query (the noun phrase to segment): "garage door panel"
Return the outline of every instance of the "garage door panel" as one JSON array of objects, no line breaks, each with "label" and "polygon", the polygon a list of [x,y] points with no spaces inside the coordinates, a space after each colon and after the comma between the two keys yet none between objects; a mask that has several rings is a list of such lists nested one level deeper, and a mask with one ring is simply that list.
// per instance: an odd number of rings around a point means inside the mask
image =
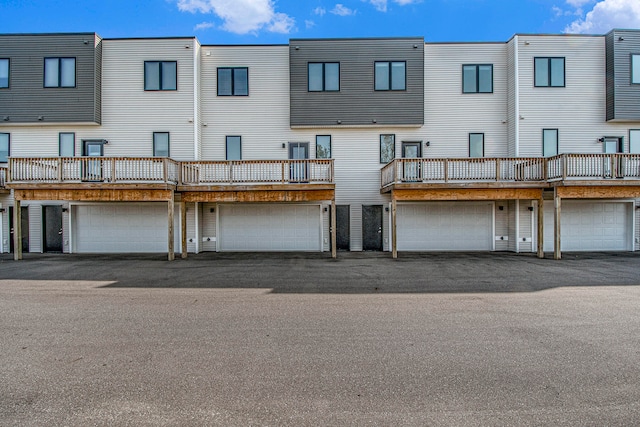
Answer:
[{"label": "garage door panel", "polygon": [[441,250],[492,250],[491,238],[492,230],[492,203],[459,202],[455,203],[434,202],[432,203],[406,204],[398,204],[397,223],[397,244],[398,250],[413,250],[418,251]]},{"label": "garage door panel", "polygon": [[220,209],[220,250],[227,251],[321,251],[320,240],[320,205],[305,205],[301,206],[287,205],[222,205]]},{"label": "garage door panel", "polygon": [[[561,209],[561,251],[619,251],[630,250],[631,226],[631,203],[619,202],[577,201],[562,200]],[[554,208],[553,203],[547,203],[545,206],[544,251],[553,251],[554,233]]]},{"label": "garage door panel", "polygon": [[166,252],[168,248],[167,239],[168,234],[166,205],[162,204],[141,206],[128,204],[115,206],[99,205],[80,205],[74,206],[74,235],[75,251],[79,253],[114,253],[137,252]]}]

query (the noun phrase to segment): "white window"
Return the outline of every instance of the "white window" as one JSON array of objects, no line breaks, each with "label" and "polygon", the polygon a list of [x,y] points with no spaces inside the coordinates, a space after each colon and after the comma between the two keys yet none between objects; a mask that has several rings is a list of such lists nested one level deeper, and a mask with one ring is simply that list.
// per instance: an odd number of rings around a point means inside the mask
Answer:
[{"label": "white window", "polygon": [[64,157],[71,157],[75,156],[75,133],[59,133],[59,156]]},{"label": "white window", "polygon": [[558,155],[558,129],[543,129],[543,157],[549,157]]},{"label": "white window", "polygon": [[242,160],[241,149],[241,136],[226,136],[226,160]]},{"label": "white window", "polygon": [[170,141],[169,132],[153,132],[153,156],[158,157],[170,157]]}]

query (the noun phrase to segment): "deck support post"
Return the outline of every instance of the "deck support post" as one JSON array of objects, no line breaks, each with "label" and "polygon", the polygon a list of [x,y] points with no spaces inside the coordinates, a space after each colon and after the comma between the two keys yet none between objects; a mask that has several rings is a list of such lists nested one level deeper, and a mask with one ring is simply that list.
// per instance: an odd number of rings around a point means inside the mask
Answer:
[{"label": "deck support post", "polygon": [[541,259],[544,258],[544,200],[541,194],[538,200],[537,213],[537,257]]},{"label": "deck support post", "polygon": [[13,223],[14,233],[13,237],[14,245],[14,261],[22,260],[22,220],[21,205],[21,201],[17,199],[14,200],[13,219]]},{"label": "deck support post", "polygon": [[180,205],[181,232],[181,258],[186,259],[188,255],[187,248],[187,210],[185,201],[181,200]]},{"label": "deck support post", "polygon": [[174,195],[172,192],[171,198],[167,201],[168,209],[168,260],[172,262],[175,258],[174,247]]},{"label": "deck support post", "polygon": [[397,225],[396,221],[397,219],[397,201],[392,193],[391,220],[391,228],[392,250],[392,258],[395,259],[398,257],[397,248]]},{"label": "deck support post", "polygon": [[337,258],[337,238],[336,215],[336,202],[334,197],[331,203],[331,222],[330,226],[331,232],[331,255],[333,259]]},{"label": "deck support post", "polygon": [[554,190],[554,260],[561,260],[561,198],[558,193],[557,186]]}]

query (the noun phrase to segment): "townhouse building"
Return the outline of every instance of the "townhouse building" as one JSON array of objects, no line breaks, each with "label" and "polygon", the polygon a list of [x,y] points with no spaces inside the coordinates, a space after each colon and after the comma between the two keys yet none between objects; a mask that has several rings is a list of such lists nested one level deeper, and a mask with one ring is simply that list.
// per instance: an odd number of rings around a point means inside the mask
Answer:
[{"label": "townhouse building", "polygon": [[196,38],[103,39],[95,33],[0,35],[0,250],[21,258],[23,252],[167,252],[169,256],[206,251],[331,251],[388,251],[397,256],[398,251],[479,251],[552,252],[559,259],[562,251],[632,251],[640,249],[640,30],[613,30],[604,36],[519,34],[501,43],[430,43],[419,37],[359,39],[291,39],[288,45],[201,45]]}]

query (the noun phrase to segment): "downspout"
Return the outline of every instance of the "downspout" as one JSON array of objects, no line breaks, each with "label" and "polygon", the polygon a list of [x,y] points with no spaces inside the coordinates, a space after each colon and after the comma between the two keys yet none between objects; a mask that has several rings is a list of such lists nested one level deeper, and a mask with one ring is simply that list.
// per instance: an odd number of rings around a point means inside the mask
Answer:
[{"label": "downspout", "polygon": [[520,116],[519,93],[519,36],[515,34],[514,39],[514,53],[515,57],[514,62],[514,72],[515,76],[514,80],[515,88],[514,98],[515,108],[515,139],[514,143],[515,157],[519,157],[520,155],[519,149],[520,131]]}]

